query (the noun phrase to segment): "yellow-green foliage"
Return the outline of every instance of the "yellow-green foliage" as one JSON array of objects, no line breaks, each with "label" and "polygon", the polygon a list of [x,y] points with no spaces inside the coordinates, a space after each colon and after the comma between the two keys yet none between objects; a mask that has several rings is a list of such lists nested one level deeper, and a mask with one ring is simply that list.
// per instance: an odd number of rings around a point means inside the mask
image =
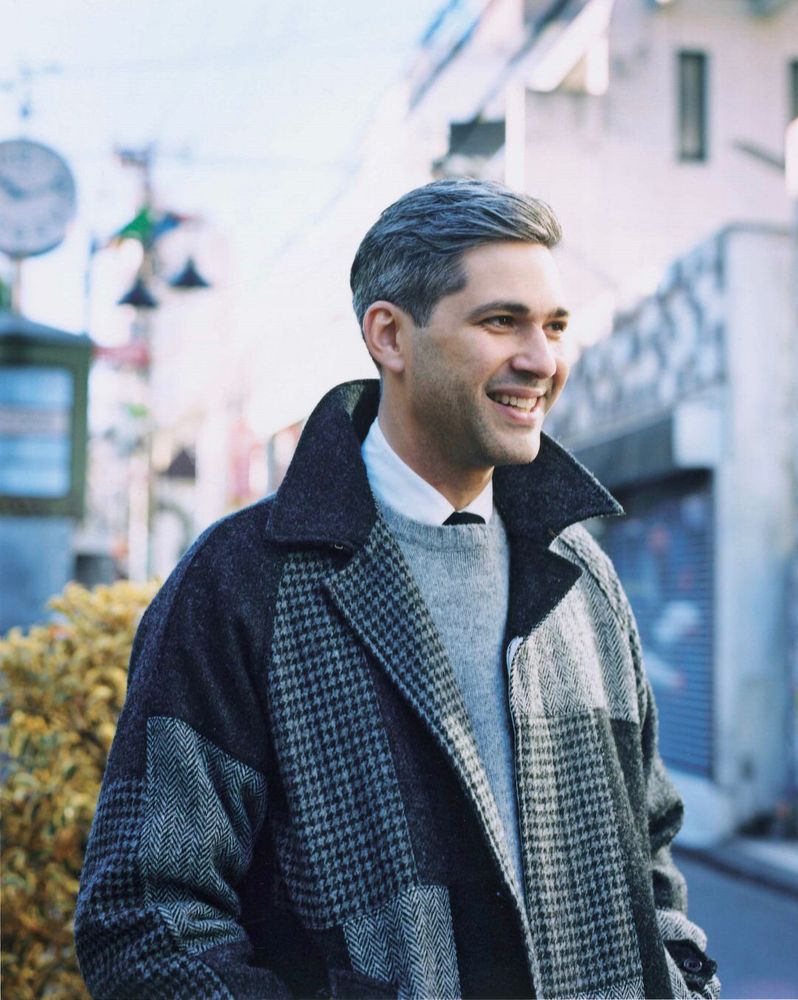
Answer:
[{"label": "yellow-green foliage", "polygon": [[155,592],[156,586],[122,582],[90,591],[72,583],[51,604],[61,617],[59,623],[33,627],[26,635],[14,628],[0,642],[0,682],[3,707],[2,744],[2,978],[3,995],[18,1000],[46,997],[77,998],[86,996],[73,949],[73,915],[81,865],[104,766],[126,690],[127,668],[134,632],[143,611]]}]

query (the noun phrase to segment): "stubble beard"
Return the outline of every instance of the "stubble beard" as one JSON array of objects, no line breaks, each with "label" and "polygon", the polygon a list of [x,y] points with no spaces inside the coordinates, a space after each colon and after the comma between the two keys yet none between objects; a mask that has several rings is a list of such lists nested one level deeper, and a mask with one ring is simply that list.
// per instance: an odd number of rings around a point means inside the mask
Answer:
[{"label": "stubble beard", "polygon": [[484,457],[492,467],[529,464],[537,457],[540,447],[540,432],[537,428],[518,435],[519,440],[512,445],[498,440],[491,442],[486,442],[484,449]]},{"label": "stubble beard", "polygon": [[[437,406],[437,423],[433,422],[429,426],[446,428],[440,447],[445,458],[453,465],[474,470],[489,469],[500,466],[529,464],[537,457],[540,447],[540,428],[507,428],[503,430],[493,426],[486,413],[474,414],[471,420],[452,422],[444,417],[463,412],[462,405],[451,398],[446,404],[448,410],[446,414]],[[436,415],[430,414],[431,420],[435,421]]]},{"label": "stubble beard", "polygon": [[462,386],[452,384],[434,362],[420,354],[417,363],[426,376],[415,385],[415,411],[418,429],[423,429],[425,440],[423,447],[428,459],[434,455],[438,464],[470,471],[491,469],[498,466],[529,464],[538,456],[541,428],[501,427],[498,423],[498,415],[490,411],[494,405],[485,392],[484,399],[473,395]]}]

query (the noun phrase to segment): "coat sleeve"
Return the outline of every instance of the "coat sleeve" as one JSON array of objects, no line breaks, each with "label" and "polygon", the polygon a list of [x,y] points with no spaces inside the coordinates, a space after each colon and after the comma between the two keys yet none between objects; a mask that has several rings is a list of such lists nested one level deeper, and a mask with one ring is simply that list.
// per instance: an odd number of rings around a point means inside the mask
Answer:
[{"label": "coat sleeve", "polygon": [[677,998],[702,998],[714,1000],[720,996],[720,983],[716,975],[716,963],[706,955],[707,940],[703,930],[687,918],[687,883],[671,858],[671,842],[682,825],[683,803],[666,771],[658,751],[658,726],[656,705],[651,687],[643,671],[640,639],[631,609],[628,609],[632,649],[638,671],[641,709],[641,734],[644,768],[652,885],[658,926],[663,941],[673,995]]},{"label": "coat sleeve", "polygon": [[269,785],[263,760],[245,748],[265,744],[263,716],[249,666],[255,651],[243,623],[241,601],[232,605],[234,579],[214,570],[206,547],[200,546],[173,574],[145,615],[134,643],[128,692],[105,774],[84,861],[75,920],[76,949],[83,976],[93,997],[210,1000],[290,997],[290,991],[273,971],[253,963],[253,949],[242,924],[239,888],[247,874],[268,807]]}]

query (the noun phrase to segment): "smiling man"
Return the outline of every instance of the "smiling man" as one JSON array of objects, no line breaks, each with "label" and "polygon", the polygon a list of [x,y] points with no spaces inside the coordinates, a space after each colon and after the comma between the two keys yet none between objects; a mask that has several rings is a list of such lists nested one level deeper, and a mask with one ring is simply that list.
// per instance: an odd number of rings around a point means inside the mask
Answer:
[{"label": "smiling man", "polygon": [[702,931],[687,919],[685,885],[669,855],[683,809],[658,756],[656,714],[631,610],[611,565],[578,521],[621,512],[614,500],[575,460],[542,433],[543,420],[565,385],[567,305],[554,255],[560,227],[547,205],[489,182],[439,181],[408,193],[385,211],[362,241],[350,273],[355,310],[380,380],[342,385],[323,398],[308,422],[278,494],[209,528],[183,559],[145,615],[134,647],[128,697],[111,753],[84,867],[76,923],[78,954],[90,990],[101,997],[717,997],[719,986]]},{"label": "smiling man", "polygon": [[[446,497],[457,508],[466,506],[490,483],[495,466],[530,463],[539,452],[544,415],[558,397],[568,375],[562,348],[568,313],[564,306],[559,270],[547,245],[499,241],[467,249],[457,264],[463,287],[443,297],[421,327],[412,313],[388,301],[373,301],[361,320],[369,351],[384,375],[378,425],[403,462]],[[553,217],[548,217],[549,239],[553,243],[557,229]],[[370,252],[368,237],[360,255]]]}]

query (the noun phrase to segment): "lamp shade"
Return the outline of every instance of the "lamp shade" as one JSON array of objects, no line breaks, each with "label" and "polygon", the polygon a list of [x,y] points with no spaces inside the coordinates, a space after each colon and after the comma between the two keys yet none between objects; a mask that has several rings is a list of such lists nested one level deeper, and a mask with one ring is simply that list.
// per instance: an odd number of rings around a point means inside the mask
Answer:
[{"label": "lamp shade", "polygon": [[170,283],[173,288],[182,289],[189,289],[206,288],[210,287],[210,283],[206,281],[198,271],[193,258],[189,257],[182,271]]},{"label": "lamp shade", "polygon": [[145,309],[153,309],[158,307],[158,302],[151,293],[147,287],[142,277],[138,276],[130,289],[123,297],[118,300],[118,305],[131,305],[136,308]]}]

